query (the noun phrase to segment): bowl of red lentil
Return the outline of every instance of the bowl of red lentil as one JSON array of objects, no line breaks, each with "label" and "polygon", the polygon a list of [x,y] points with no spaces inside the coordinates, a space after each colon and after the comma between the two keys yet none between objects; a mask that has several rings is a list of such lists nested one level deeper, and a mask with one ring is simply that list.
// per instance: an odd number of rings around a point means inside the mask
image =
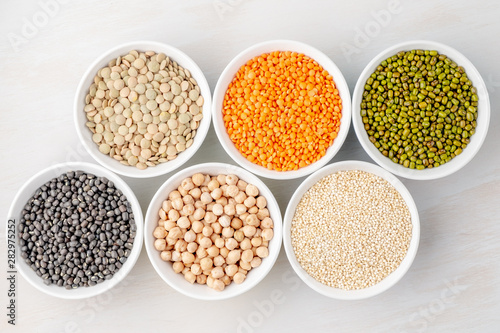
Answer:
[{"label": "bowl of red lentil", "polygon": [[420,235],[420,228],[418,212],[410,193],[394,175],[374,164],[358,161],[342,161],[325,166],[308,177],[297,189],[290,200],[284,217],[283,240],[286,253],[290,263],[297,275],[312,289],[328,297],[345,300],[354,300],[372,297],[385,291],[397,283],[408,271],[417,253]]},{"label": "bowl of red lentil", "polygon": [[360,142],[367,154],[379,165],[395,174],[409,179],[426,180],[444,177],[458,171],[471,161],[482,145],[487,134],[490,118],[490,104],[487,88],[479,72],[464,55],[452,47],[432,41],[408,41],[390,47],[380,53],[369,62],[359,77],[353,95],[353,126]]},{"label": "bowl of red lentil", "polygon": [[330,58],[320,51],[306,44],[295,41],[277,40],[260,43],[250,47],[239,54],[229,63],[222,73],[215,88],[212,111],[215,131],[226,152],[241,166],[260,176],[275,179],[291,179],[305,176],[324,166],[338,152],[348,133],[350,122],[351,105],[349,88],[340,70]]},{"label": "bowl of red lentil", "polygon": [[146,214],[144,240],[149,259],[159,276],[175,290],[189,297],[204,300],[219,300],[235,297],[253,288],[269,273],[278,257],[281,248],[282,222],[280,209],[271,191],[258,177],[240,167],[222,163],[206,163],[195,165],[178,172],[167,180],[158,190],[151,201]]}]

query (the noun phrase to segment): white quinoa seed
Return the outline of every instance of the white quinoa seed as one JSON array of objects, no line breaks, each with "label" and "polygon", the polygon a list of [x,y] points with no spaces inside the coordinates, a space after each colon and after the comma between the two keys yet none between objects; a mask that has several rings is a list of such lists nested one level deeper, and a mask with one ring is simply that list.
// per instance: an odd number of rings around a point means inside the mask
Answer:
[{"label": "white quinoa seed", "polygon": [[394,271],[400,265],[408,250],[412,233],[411,215],[405,201],[397,190],[383,178],[367,172],[354,170],[336,172],[325,177],[310,188],[304,195],[296,208],[291,227],[291,241],[297,260],[305,271],[318,281],[328,286],[348,290],[363,289],[377,284]]}]

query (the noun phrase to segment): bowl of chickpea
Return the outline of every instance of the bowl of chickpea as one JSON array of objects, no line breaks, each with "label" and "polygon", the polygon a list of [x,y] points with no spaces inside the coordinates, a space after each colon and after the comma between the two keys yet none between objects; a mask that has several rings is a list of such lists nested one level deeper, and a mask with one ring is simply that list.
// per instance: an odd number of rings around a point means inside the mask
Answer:
[{"label": "bowl of chickpea", "polygon": [[271,191],[260,179],[251,173],[237,166],[221,163],[206,163],[189,167],[172,176],[158,189],[147,210],[145,221],[145,246],[152,265],[163,280],[174,289],[183,294],[200,300],[217,300],[231,298],[248,291],[260,282],[272,268],[279,254],[282,238],[282,221],[280,209]]}]

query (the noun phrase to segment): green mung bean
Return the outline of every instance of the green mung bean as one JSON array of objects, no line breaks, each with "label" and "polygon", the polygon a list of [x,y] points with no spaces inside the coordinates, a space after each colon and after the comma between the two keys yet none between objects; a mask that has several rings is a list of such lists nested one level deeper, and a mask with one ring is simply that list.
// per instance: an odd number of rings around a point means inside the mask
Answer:
[{"label": "green mung bean", "polygon": [[427,168],[437,167],[451,160],[465,149],[475,131],[478,114],[478,97],[475,88],[462,67],[446,56],[434,50],[401,51],[382,62],[365,82],[360,114],[369,139],[382,154],[395,162],[408,168],[421,170]]}]

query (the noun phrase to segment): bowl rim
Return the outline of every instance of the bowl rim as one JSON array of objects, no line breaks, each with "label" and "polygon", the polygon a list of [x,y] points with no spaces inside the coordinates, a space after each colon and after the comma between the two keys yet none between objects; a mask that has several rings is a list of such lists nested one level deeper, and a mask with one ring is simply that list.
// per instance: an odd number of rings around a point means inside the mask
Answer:
[{"label": "bowl rim", "polygon": [[[39,171],[28,179],[18,190],[10,206],[8,214],[8,220],[14,219],[15,223],[15,244],[16,248],[15,259],[15,266],[22,276],[32,286],[38,290],[48,295],[63,299],[83,299],[93,297],[99,295],[108,291],[118,284],[128,275],[135,265],[141,253],[143,241],[143,217],[140,205],[132,189],[117,175],[105,168],[99,165],[85,162],[67,162],[52,165]],[[26,263],[20,256],[20,251],[18,243],[18,228],[20,213],[15,211],[17,206],[24,207],[25,204],[23,198],[26,192],[32,187],[38,188],[53,178],[71,170],[81,170],[88,173],[91,173],[99,177],[105,177],[112,181],[117,189],[121,190],[131,205],[136,226],[136,233],[132,250],[130,255],[125,263],[112,278],[94,286],[67,290],[66,288],[53,285],[45,285],[40,278]],[[33,190],[29,196],[30,197],[34,192]],[[9,234],[7,224],[7,234]]]},{"label": "bowl rim", "polygon": [[[239,52],[228,64],[220,75],[215,88],[212,101],[212,117],[215,131],[220,143],[228,155],[240,166],[262,177],[279,180],[292,179],[306,176],[317,170],[328,163],[337,153],[343,145],[348,133],[351,121],[351,94],[343,73],[330,57],[318,49],[308,44],[293,40],[279,39],[277,40],[269,40],[255,44]],[[222,104],[227,88],[223,81],[232,79],[241,66],[252,58],[261,54],[271,52],[276,50],[302,53],[318,62],[332,77],[342,101],[342,117],[338,134],[333,143],[327,150],[325,155],[317,161],[305,167],[299,168],[298,170],[279,172],[281,171],[270,170],[264,167],[251,162],[242,156],[229,138],[224,124],[222,120],[221,112]]]},{"label": "bowl rim", "polygon": [[[357,300],[369,298],[379,294],[387,290],[396,284],[407,272],[411,266],[416,256],[418,249],[420,237],[420,223],[418,210],[412,197],[409,191],[399,179],[388,171],[377,165],[368,162],[353,160],[348,160],[330,164],[317,171],[304,180],[299,186],[293,194],[288,204],[283,221],[283,243],[287,257],[293,269],[302,281],[306,283],[310,288],[325,296],[341,300]],[[377,284],[367,288],[356,290],[344,290],[327,286],[316,280],[307,273],[301,266],[296,258],[291,241],[291,226],[293,218],[295,214],[296,207],[304,195],[313,185],[326,176],[343,170],[360,170],[374,174],[388,181],[401,195],[405,201],[410,211],[412,223],[412,236],[408,250],[403,260],[396,270],[390,274]]]},{"label": "bowl rim", "polygon": [[[212,95],[210,87],[203,72],[196,62],[184,52],[173,46],[162,42],[147,40],[137,40],[117,45],[100,54],[87,68],[81,77],[75,93],[73,104],[73,114],[74,122],[79,140],[83,145],[85,149],[99,164],[112,171],[121,175],[134,178],[147,178],[154,177],[166,174],[184,165],[197,151],[201,146],[205,139],[210,127],[211,119],[211,114],[210,110],[212,102]],[[197,130],[196,136],[191,147],[179,154],[177,158],[171,161],[162,163],[154,167],[149,167],[144,170],[140,170],[134,167],[123,165],[109,156],[100,153],[95,143],[91,141],[91,133],[86,127],[84,118],[85,114],[82,106],[91,81],[99,69],[103,67],[103,63],[107,63],[114,58],[113,54],[125,54],[132,50],[140,50],[140,52],[151,50],[157,53],[164,53],[174,61],[183,67],[189,70],[197,82],[204,100],[204,106],[203,117]]]},{"label": "bowl rim", "polygon": [[[472,62],[457,50],[445,44],[434,41],[424,40],[411,40],[395,44],[378,53],[364,68],[358,78],[352,97],[352,122],[358,140],[367,154],[380,166],[399,176],[410,179],[421,180],[428,180],[442,178],[458,171],[471,161],[480,149],[487,135],[490,119],[490,105],[489,96],[486,85],[481,75]],[[450,161],[438,167],[429,169],[419,170],[406,168],[393,162],[388,158],[382,155],[374,145],[369,140],[361,120],[360,111],[360,105],[365,83],[367,79],[381,62],[390,56],[395,54],[400,51],[413,49],[436,50],[440,53],[444,54],[464,68],[469,78],[473,83],[476,89],[479,97],[477,126],[475,134],[471,137],[471,141],[461,154],[457,156]]]},{"label": "bowl rim", "polygon": [[[163,183],[155,193],[149,204],[144,222],[144,244],[149,260],[157,273],[171,288],[184,295],[195,299],[208,301],[217,300],[224,300],[238,296],[252,289],[264,279],[274,266],[281,250],[282,238],[282,217],[280,209],[275,197],[266,184],[255,175],[241,167],[226,163],[212,162],[196,164],[182,170],[173,175]],[[171,187],[176,188],[175,184],[179,184],[184,178],[189,177],[198,172],[212,174],[212,172],[203,170],[210,170],[215,169],[220,170],[219,174],[234,174],[259,188],[260,194],[265,196],[270,214],[274,224],[273,228],[274,236],[269,245],[269,256],[264,258],[261,265],[253,269],[248,274],[255,270],[256,277],[250,281],[247,278],[242,284],[238,285],[232,283],[221,292],[218,292],[205,285],[192,285],[185,281],[181,274],[174,273],[170,264],[162,260],[153,245],[154,239],[152,232],[157,225],[158,210],[162,203],[168,196],[169,191],[166,190]],[[166,267],[173,272],[168,276],[161,272]],[[200,290],[206,290],[206,292],[199,293]]]}]

